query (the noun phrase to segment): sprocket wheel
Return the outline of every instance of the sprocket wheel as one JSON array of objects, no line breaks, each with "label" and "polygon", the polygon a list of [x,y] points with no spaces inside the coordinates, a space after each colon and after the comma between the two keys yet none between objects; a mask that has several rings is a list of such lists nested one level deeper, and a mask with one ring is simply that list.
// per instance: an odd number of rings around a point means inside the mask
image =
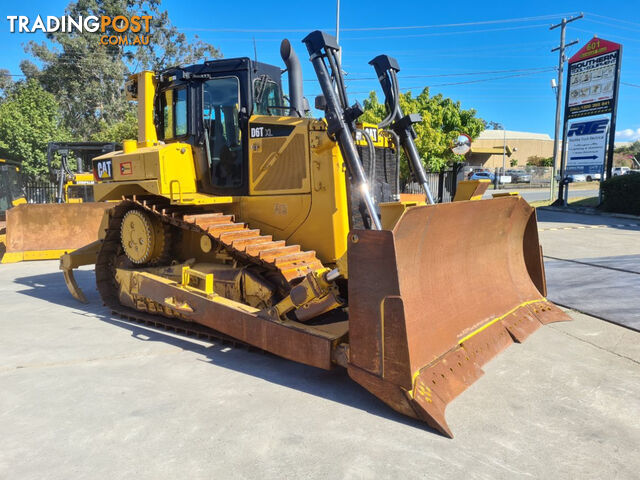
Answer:
[{"label": "sprocket wheel", "polygon": [[162,222],[155,218],[151,217],[141,210],[134,209],[127,212],[122,219],[120,236],[122,246],[127,257],[132,263],[140,265],[154,262],[160,259],[165,250],[166,244],[166,236]]}]

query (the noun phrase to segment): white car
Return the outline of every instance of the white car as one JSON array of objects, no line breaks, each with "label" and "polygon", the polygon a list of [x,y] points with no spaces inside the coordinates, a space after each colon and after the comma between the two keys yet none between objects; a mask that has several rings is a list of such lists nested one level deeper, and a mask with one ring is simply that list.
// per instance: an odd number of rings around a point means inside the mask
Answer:
[{"label": "white car", "polygon": [[612,176],[616,176],[628,174],[630,170],[630,168],[628,167],[614,167],[612,170]]},{"label": "white car", "polygon": [[567,180],[568,178],[569,183],[578,182],[586,182],[586,175],[582,174],[569,174],[571,175],[567,175]]}]

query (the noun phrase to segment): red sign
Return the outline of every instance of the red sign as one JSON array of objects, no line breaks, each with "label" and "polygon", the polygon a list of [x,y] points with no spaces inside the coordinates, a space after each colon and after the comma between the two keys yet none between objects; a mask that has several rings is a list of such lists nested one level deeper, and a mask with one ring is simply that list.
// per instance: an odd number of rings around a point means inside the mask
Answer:
[{"label": "red sign", "polygon": [[575,54],[569,59],[569,64],[614,51],[621,49],[621,45],[617,43],[594,37]]},{"label": "red sign", "polygon": [[120,171],[121,175],[131,175],[132,173],[132,163],[130,162],[122,162],[120,166]]}]

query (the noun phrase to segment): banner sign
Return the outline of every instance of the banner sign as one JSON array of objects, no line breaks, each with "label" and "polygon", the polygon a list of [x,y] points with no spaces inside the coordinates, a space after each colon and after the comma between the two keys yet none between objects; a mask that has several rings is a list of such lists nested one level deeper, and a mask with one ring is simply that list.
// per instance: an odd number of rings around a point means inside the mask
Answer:
[{"label": "banner sign", "polygon": [[568,129],[567,138],[568,145],[567,152],[566,173],[580,173],[589,174],[602,173],[604,165],[606,140],[608,132],[609,122],[609,118],[603,118],[589,121],[582,120],[571,122]]},{"label": "banner sign", "polygon": [[615,109],[618,77],[618,70],[621,54],[621,45],[616,43],[595,37],[569,59],[565,119],[571,119],[587,116],[611,113]]}]

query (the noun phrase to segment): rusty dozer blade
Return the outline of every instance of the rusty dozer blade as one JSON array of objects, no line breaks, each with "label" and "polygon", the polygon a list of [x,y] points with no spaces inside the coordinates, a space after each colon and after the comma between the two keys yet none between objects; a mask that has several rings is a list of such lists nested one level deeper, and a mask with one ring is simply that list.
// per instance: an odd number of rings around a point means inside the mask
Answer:
[{"label": "rusty dozer blade", "polygon": [[26,260],[38,260],[58,258],[65,252],[71,251],[96,241],[100,235],[100,228],[104,212],[114,205],[106,202],[93,202],[73,204],[24,204],[13,207],[7,211],[6,239],[6,251],[1,263],[8,263]]},{"label": "rusty dozer blade", "polygon": [[391,231],[353,231],[349,239],[349,376],[397,411],[421,420],[449,437],[453,436],[445,420],[445,407],[483,373],[481,367],[513,342],[522,342],[542,324],[570,319],[561,310],[544,298],[546,291],[541,250],[539,246],[535,210],[519,197],[412,207],[406,211]]}]

